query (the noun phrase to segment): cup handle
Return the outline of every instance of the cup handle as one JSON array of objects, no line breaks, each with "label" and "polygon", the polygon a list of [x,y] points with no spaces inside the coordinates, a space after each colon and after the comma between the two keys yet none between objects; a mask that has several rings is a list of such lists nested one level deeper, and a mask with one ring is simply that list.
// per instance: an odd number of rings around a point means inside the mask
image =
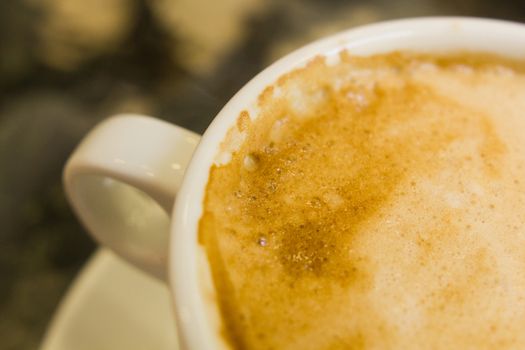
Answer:
[{"label": "cup handle", "polygon": [[169,221],[174,201],[188,163],[201,136],[190,131],[154,118],[137,115],[118,115],[101,122],[82,141],[68,160],[64,172],[64,183],[67,195],[74,210],[84,225],[96,240],[139,268],[163,280],[166,280],[166,264],[168,251]]}]

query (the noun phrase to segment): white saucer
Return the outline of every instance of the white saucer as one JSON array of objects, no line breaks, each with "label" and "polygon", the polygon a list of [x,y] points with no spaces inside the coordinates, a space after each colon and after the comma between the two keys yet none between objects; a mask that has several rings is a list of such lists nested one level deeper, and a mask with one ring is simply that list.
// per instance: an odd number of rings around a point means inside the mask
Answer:
[{"label": "white saucer", "polygon": [[79,275],[59,307],[48,329],[40,350],[83,350],[148,349],[171,350],[178,349],[176,330],[168,289],[160,282],[140,272],[105,249],[100,249],[90,260]]}]

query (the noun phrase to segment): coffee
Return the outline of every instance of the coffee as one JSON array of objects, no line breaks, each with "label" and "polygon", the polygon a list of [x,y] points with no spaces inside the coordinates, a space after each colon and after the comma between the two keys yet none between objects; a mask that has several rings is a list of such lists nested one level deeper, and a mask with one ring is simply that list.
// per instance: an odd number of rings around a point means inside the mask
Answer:
[{"label": "coffee", "polygon": [[359,58],[342,51],[336,61],[318,57],[309,64],[286,75],[260,95],[256,116],[243,112],[223,143],[223,152],[233,152],[230,161],[212,167],[199,228],[199,240],[205,247],[212,271],[226,339],[236,349],[320,349],[525,348],[525,142],[525,64],[483,54],[436,55],[399,52]]}]

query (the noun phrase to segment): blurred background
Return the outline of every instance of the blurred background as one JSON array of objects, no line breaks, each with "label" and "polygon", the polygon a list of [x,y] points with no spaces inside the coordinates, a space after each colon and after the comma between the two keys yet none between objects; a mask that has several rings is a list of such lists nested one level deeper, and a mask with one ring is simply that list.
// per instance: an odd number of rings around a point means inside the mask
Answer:
[{"label": "blurred background", "polygon": [[0,0],[0,349],[36,349],[55,309],[75,276],[96,248],[69,209],[62,190],[61,170],[69,154],[87,131],[98,122],[114,113],[129,112],[149,114],[201,133],[231,96],[260,70],[281,56],[310,41],[340,30],[367,23],[394,18],[435,15],[464,15],[498,18],[525,22],[525,2],[498,0],[326,0],[322,1],[306,0],[88,0]]}]

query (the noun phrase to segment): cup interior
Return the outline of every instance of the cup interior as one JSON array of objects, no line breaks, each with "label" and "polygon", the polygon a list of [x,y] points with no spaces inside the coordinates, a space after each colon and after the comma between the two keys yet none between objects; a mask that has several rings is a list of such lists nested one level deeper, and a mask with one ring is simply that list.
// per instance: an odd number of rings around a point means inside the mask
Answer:
[{"label": "cup interior", "polygon": [[197,232],[210,167],[217,161],[217,154],[221,143],[229,129],[234,125],[242,110],[256,111],[255,105],[258,95],[282,75],[303,65],[317,55],[332,57],[344,49],[354,55],[367,55],[402,50],[431,53],[466,52],[470,51],[491,53],[512,58],[525,58],[525,25],[497,20],[450,17],[410,19],[385,22],[352,29],[315,42],[292,53],[273,64],[250,81],[230,100],[216,117],[205,133],[188,168],[174,208],[171,235],[169,271],[171,288],[182,345],[191,349],[215,349],[228,347],[221,338],[221,322],[206,254],[198,242]]}]

